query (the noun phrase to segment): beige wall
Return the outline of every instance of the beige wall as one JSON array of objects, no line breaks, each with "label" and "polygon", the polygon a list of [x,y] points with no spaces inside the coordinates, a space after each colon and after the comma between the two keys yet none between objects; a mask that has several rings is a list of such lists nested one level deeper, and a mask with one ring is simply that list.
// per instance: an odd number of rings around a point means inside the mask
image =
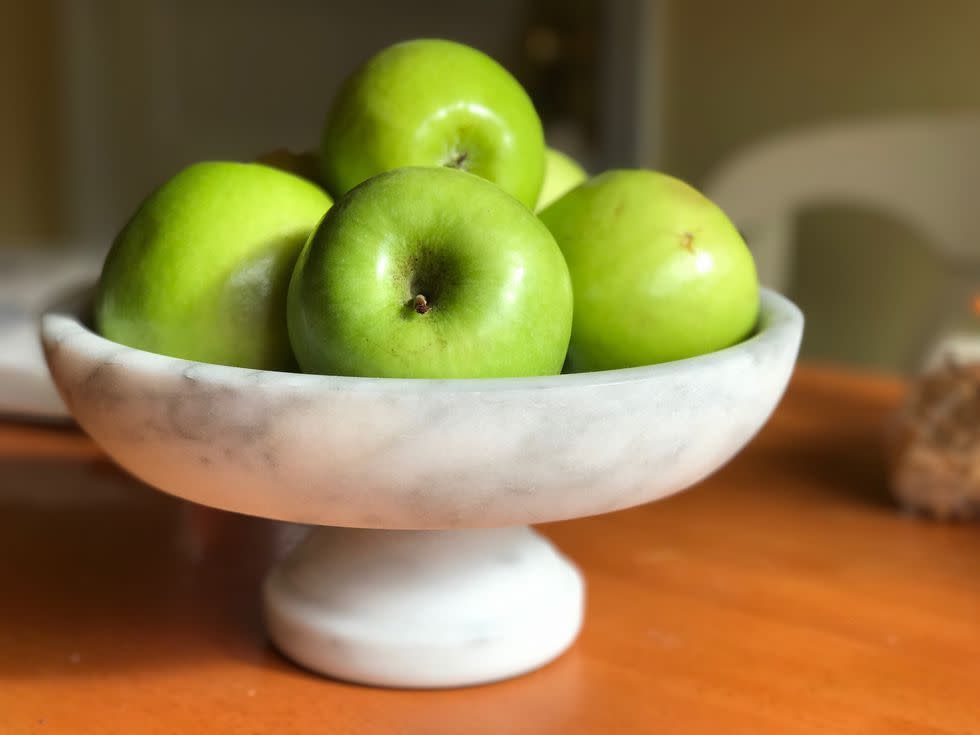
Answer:
[{"label": "beige wall", "polygon": [[0,4],[0,246],[24,241],[42,242],[59,236],[58,166],[57,94],[58,82],[54,5],[53,0],[38,0],[30,2],[7,2]]},{"label": "beige wall", "polygon": [[[664,22],[663,159],[665,169],[696,183],[725,156],[747,143],[773,132],[838,119],[946,109],[980,108],[980,3],[973,0],[826,0],[822,2],[779,0],[665,0]],[[800,223],[794,295],[810,317],[803,353],[810,358],[848,361],[879,368],[900,369],[910,366],[908,335],[928,330],[927,307],[937,285],[937,270],[930,262],[927,243],[920,236],[881,214],[838,210],[809,213]]]},{"label": "beige wall", "polygon": [[773,131],[844,117],[980,106],[980,2],[973,0],[826,0],[819,2],[786,0],[667,0],[665,43],[664,155],[667,167],[692,181],[701,178],[716,161],[742,144]]},{"label": "beige wall", "polygon": [[[696,184],[718,162],[742,145],[776,131],[840,118],[980,106],[980,0],[953,0],[662,0],[663,79],[662,84],[662,166]],[[909,365],[906,335],[926,330],[925,314],[938,279],[923,238],[877,213],[837,211],[812,212],[802,219],[793,294],[811,317],[804,353],[811,358],[843,360],[893,369]],[[70,7],[51,0],[0,4],[0,244],[58,240],[65,224],[62,136],[64,71],[59,66],[57,8]],[[868,284],[877,287],[877,298],[868,299]]]}]

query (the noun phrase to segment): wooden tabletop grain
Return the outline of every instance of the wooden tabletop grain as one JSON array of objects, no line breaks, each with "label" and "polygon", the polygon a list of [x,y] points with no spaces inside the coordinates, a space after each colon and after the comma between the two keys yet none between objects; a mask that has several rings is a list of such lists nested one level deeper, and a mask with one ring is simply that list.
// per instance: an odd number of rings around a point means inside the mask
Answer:
[{"label": "wooden tabletop grain", "polygon": [[902,515],[888,501],[879,443],[881,426],[902,392],[899,382],[824,369],[800,369],[777,415],[747,450],[713,478],[669,500],[624,512],[543,527],[545,532],[583,568],[588,582],[588,611],[582,637],[568,654],[532,675],[485,687],[439,692],[384,691],[326,680],[299,669],[275,653],[261,633],[257,589],[263,573],[301,531],[296,527],[200,508],[150,490],[115,470],[89,441],[75,431],[0,423],[0,733],[140,734],[393,733],[410,735],[538,733],[780,733],[980,733],[980,526],[929,523]]}]

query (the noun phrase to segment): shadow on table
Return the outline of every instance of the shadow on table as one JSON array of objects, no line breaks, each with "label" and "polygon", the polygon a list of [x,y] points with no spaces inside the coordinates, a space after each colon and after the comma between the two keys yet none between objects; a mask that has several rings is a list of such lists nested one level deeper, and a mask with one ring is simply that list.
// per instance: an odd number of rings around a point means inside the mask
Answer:
[{"label": "shadow on table", "polygon": [[154,491],[104,461],[0,457],[0,677],[74,676],[201,663],[202,659],[234,657],[265,664],[280,664],[262,635],[259,600],[261,578],[271,564],[295,538],[300,528],[195,506]]},{"label": "shadow on table", "polygon": [[882,433],[875,427],[839,424],[821,433],[811,432],[797,436],[791,427],[774,427],[749,449],[755,460],[765,464],[767,472],[771,472],[774,490],[779,487],[777,477],[785,477],[788,483],[800,489],[829,496],[838,501],[885,510],[897,510],[888,487],[888,470]]}]

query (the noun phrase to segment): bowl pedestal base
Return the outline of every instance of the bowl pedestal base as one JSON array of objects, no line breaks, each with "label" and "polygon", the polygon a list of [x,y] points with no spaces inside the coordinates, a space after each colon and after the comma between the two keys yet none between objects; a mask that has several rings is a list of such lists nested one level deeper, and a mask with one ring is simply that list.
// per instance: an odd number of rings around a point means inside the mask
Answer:
[{"label": "bowl pedestal base", "polygon": [[547,541],[529,527],[432,531],[397,531],[318,527],[269,575],[264,588],[265,619],[271,639],[288,657],[310,669],[332,677],[371,685],[413,688],[456,687],[490,682],[529,672],[556,658],[574,642],[582,623],[584,586],[580,572]]}]

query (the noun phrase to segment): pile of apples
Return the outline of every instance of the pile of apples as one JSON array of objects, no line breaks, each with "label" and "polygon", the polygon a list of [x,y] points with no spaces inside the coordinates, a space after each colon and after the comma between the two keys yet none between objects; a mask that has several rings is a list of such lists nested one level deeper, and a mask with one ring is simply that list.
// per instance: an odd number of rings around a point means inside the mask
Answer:
[{"label": "pile of apples", "polygon": [[539,118],[525,90],[501,65],[477,50],[451,41],[424,39],[395,44],[372,57],[344,83],[328,113],[315,166],[303,167],[303,157],[281,156],[278,163],[203,162],[187,167],[148,196],[119,234],[105,262],[95,298],[94,325],[107,338],[139,349],[191,360],[259,369],[395,378],[473,378],[538,375],[628,367],[685,358],[732,345],[752,333],[758,317],[759,291],[753,259],[736,229],[719,208],[684,182],[650,170],[616,170],[588,179],[577,163],[546,147]]}]

